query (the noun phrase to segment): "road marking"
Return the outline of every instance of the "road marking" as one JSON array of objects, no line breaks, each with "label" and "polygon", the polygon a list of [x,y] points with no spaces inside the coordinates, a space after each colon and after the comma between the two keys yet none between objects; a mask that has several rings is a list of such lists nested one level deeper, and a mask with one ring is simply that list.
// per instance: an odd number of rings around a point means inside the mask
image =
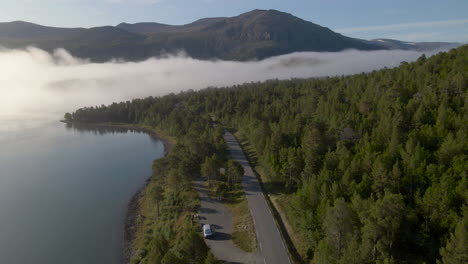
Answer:
[{"label": "road marking", "polygon": [[249,209],[251,216],[252,219],[254,224],[255,233],[256,235],[256,239],[259,245],[260,249],[260,251],[263,251],[262,246],[260,241],[260,237],[258,231],[258,230],[255,219],[253,216],[251,208],[249,206]]},{"label": "road marking", "polygon": [[[261,187],[260,182],[257,177],[254,173],[249,161],[246,156],[236,138],[230,133],[226,131],[224,138],[227,144],[232,158],[236,161],[243,164],[242,166],[246,172],[245,176],[241,185],[245,188],[251,186],[257,186],[250,197],[246,197],[248,202],[249,208],[253,221],[255,228],[255,232],[257,236],[260,251],[263,251],[263,248],[259,234],[259,232],[251,206],[254,204],[259,205],[262,209],[266,207],[267,209],[265,213],[269,219],[273,220],[274,228],[277,232],[273,231],[279,237],[288,261],[291,264],[291,260],[284,239],[281,234],[280,228],[274,217],[273,211],[268,202],[268,200]],[[244,181],[244,180],[248,179],[252,182],[247,186]],[[266,258],[264,255],[263,262],[267,264]],[[273,261],[279,261],[274,259]],[[243,162],[246,161],[246,164]]]},{"label": "road marking", "polygon": [[249,209],[251,216],[252,220],[253,220],[254,226],[256,226],[256,222],[254,217],[252,215],[253,215],[251,210],[249,207]]}]

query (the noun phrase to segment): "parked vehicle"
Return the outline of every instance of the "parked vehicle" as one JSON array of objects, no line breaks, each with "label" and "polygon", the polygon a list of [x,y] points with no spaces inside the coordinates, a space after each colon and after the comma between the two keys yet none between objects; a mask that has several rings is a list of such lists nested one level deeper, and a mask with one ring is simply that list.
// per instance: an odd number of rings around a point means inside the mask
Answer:
[{"label": "parked vehicle", "polygon": [[205,238],[209,238],[213,236],[214,235],[214,231],[211,226],[210,224],[207,224],[203,225],[203,235]]}]

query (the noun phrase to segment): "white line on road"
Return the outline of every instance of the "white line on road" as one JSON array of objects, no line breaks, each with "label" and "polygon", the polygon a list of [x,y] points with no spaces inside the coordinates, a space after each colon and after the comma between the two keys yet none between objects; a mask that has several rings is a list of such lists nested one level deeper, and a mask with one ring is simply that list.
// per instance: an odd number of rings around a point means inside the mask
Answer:
[{"label": "white line on road", "polygon": [[[262,242],[264,242],[268,245],[266,249],[268,252],[270,243],[281,243],[284,250],[285,256],[280,253],[284,252],[279,248],[274,249],[280,251],[276,252],[269,252],[275,255],[275,257],[267,255],[263,255],[263,262],[267,264],[266,257],[269,257],[269,262],[274,263],[280,263],[282,264],[291,263],[286,245],[284,239],[281,235],[281,232],[278,223],[275,221],[273,211],[268,202],[267,201],[267,197],[263,192],[260,183],[247,159],[245,154],[235,138],[231,133],[226,132],[224,137],[228,145],[228,147],[233,158],[238,162],[246,163],[247,165],[242,164],[246,174],[248,174],[250,183],[246,185],[244,181],[248,178],[243,178],[243,188],[256,186],[252,192],[246,191],[246,194],[251,194],[251,196],[247,197],[249,209],[253,220],[260,250],[263,251],[263,247]],[[264,216],[266,219],[259,218],[260,223],[269,223],[269,221],[264,222],[264,220],[269,219],[273,220],[273,224],[276,228],[276,232],[272,230],[274,232],[270,234],[279,239],[269,240],[263,240],[267,237],[260,237],[260,234],[265,236],[264,228],[258,228],[254,215],[261,217]],[[255,215],[252,209],[254,205],[256,209]]]}]

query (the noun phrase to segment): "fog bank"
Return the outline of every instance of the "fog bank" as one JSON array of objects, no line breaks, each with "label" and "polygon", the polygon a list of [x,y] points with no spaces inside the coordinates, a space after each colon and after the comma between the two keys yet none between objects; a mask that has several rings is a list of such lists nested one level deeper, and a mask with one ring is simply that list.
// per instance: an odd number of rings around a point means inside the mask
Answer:
[{"label": "fog bank", "polygon": [[74,58],[62,48],[51,54],[35,48],[29,48],[25,50],[16,50],[0,49],[0,115],[39,113],[61,115],[66,111],[73,111],[80,107],[104,104],[148,96],[155,96],[178,92],[190,89],[197,90],[210,86],[226,86],[248,82],[272,79],[282,79],[345,75],[371,71],[385,67],[396,67],[403,61],[413,61],[420,56],[422,52],[396,50],[390,51],[362,51],[350,50],[339,52],[328,52],[324,53],[310,52],[294,53],[253,62],[213,61],[205,61],[197,60],[180,55],[161,58],[153,58],[140,62],[111,61],[104,63],[92,63],[88,60]]}]

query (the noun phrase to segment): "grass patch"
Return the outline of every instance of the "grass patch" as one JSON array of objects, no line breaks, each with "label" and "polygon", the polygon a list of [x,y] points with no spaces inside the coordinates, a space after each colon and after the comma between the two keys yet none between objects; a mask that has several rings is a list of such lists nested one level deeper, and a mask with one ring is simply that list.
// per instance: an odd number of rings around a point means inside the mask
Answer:
[{"label": "grass patch", "polygon": [[244,191],[241,189],[233,191],[229,191],[225,199],[225,203],[233,215],[233,227],[232,240],[238,247],[247,252],[255,252],[257,248],[257,241],[255,229],[253,222],[252,217],[248,208],[248,203],[245,197]]},{"label": "grass patch", "polygon": [[291,202],[292,195],[284,194],[282,195],[277,195],[273,196],[270,200],[274,205],[278,213],[281,217],[284,225],[289,235],[291,241],[294,247],[299,255],[302,259],[307,259],[308,249],[306,245],[305,241],[302,236],[297,227],[298,226],[297,219],[295,215],[294,207]]}]

